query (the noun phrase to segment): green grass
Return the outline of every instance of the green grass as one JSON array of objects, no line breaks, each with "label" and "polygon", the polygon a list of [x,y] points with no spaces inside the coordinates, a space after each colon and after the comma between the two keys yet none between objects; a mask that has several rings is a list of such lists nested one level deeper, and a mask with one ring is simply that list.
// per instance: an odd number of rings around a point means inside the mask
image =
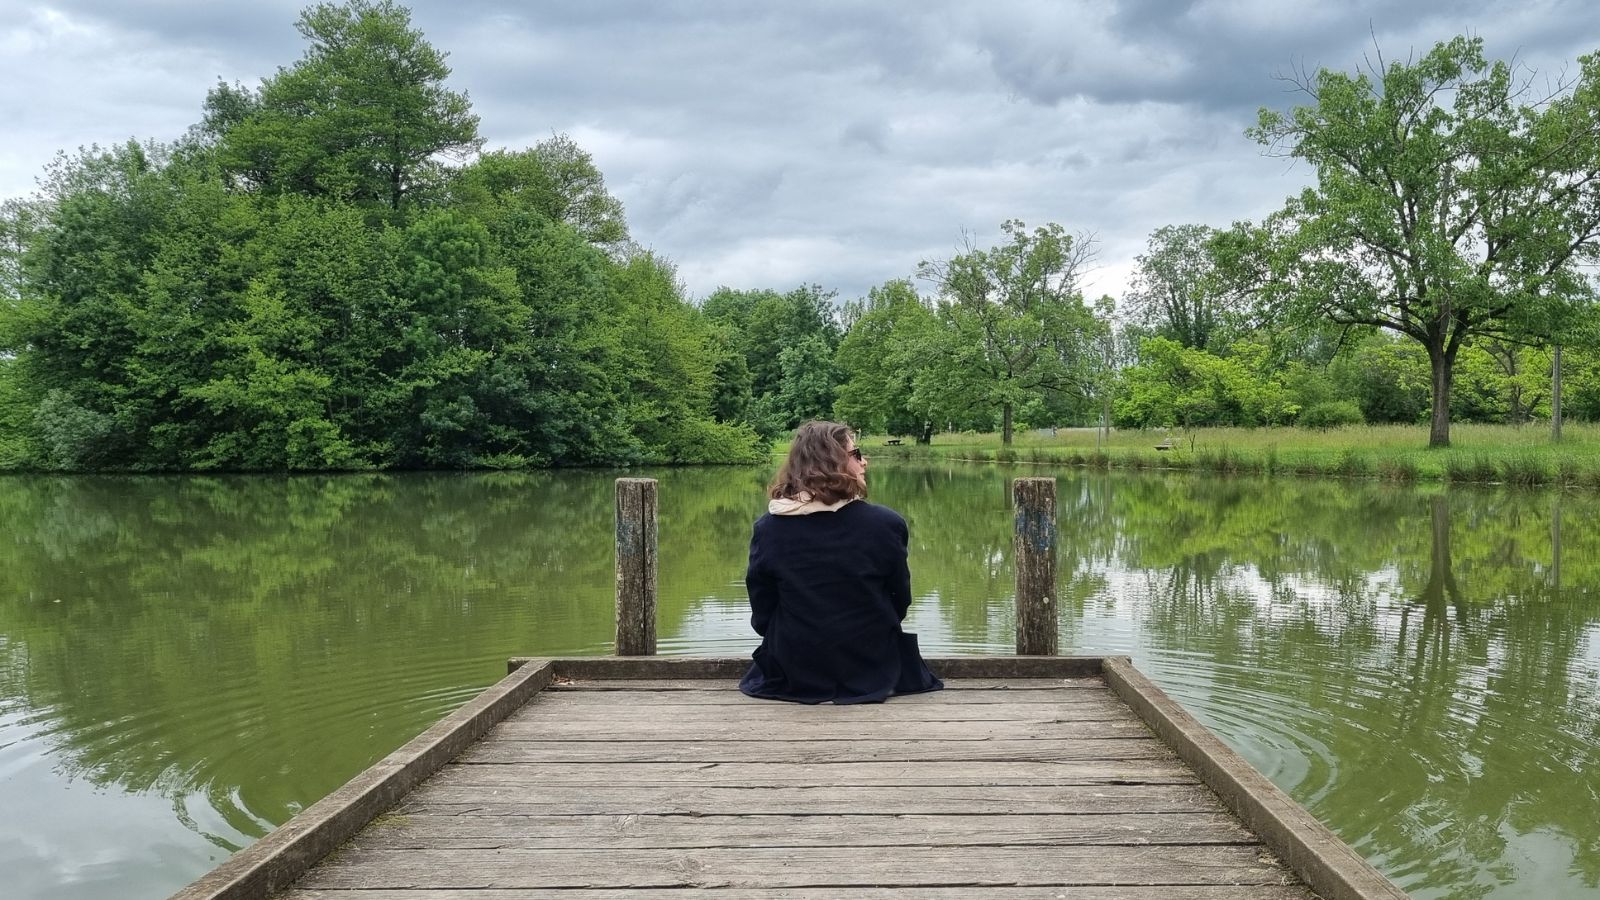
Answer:
[{"label": "green grass", "polygon": [[1547,424],[1516,426],[1453,424],[1450,448],[1429,449],[1426,426],[1354,426],[1321,431],[1290,428],[1217,428],[1170,432],[1175,448],[1160,452],[1154,447],[1170,434],[1162,431],[1116,431],[1098,442],[1095,429],[1062,429],[1055,436],[1035,431],[1017,432],[1011,448],[1003,447],[998,433],[947,433],[935,435],[931,445],[886,446],[883,436],[863,436],[859,443],[871,457],[906,459],[944,459],[1095,468],[1167,469],[1249,474],[1323,475],[1380,479],[1398,482],[1435,481],[1600,487],[1600,423],[1566,423],[1562,443],[1552,444]]}]

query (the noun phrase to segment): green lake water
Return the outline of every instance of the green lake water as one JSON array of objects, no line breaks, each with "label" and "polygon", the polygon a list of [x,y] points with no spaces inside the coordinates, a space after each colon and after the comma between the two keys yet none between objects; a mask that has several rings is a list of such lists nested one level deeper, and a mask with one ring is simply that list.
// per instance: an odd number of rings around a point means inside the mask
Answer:
[{"label": "green lake water", "polygon": [[[509,655],[608,654],[612,635],[612,479],[622,474],[660,478],[660,652],[743,656],[753,647],[741,580],[750,524],[763,507],[764,469],[669,469],[644,471],[303,477],[0,477],[0,893],[9,898],[162,898],[332,790],[497,679]],[[1600,898],[1600,495],[1394,485],[1356,481],[1233,479],[980,466],[875,464],[870,475],[874,499],[901,510],[911,525],[914,604],[907,623],[930,655],[1010,653],[1013,641],[1010,478],[1057,475],[1062,652],[1126,654],[1207,725],[1416,898]]]}]

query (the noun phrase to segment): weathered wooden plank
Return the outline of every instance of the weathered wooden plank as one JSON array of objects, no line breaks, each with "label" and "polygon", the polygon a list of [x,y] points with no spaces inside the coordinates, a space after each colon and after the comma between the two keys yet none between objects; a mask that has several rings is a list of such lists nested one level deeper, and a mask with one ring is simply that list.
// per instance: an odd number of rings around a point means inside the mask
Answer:
[{"label": "weathered wooden plank", "polygon": [[1204,788],[1184,785],[999,786],[859,787],[837,790],[789,786],[765,788],[705,786],[663,786],[646,792],[630,786],[551,786],[535,792],[479,786],[450,786],[431,782],[415,790],[395,810],[400,814],[503,816],[536,815],[681,814],[699,815],[802,814],[849,814],[865,812],[902,815],[1025,813],[1073,814],[1196,812],[1216,810],[1216,798]]},{"label": "weathered wooden plank", "polygon": [[1209,731],[1122,656],[1107,659],[1106,681],[1209,784],[1221,799],[1325,900],[1400,900],[1407,895]]},{"label": "weathered wooden plank", "polygon": [[668,815],[536,816],[509,818],[399,815],[383,817],[345,846],[372,849],[595,849],[609,847],[644,849],[733,847],[901,847],[916,846],[1143,845],[1260,844],[1229,815],[1220,811],[1199,813],[1078,815],[898,816],[838,815],[790,816],[672,816]]},{"label": "weathered wooden plank", "polygon": [[548,786],[588,784],[634,785],[803,786],[1011,785],[1024,786],[1155,783],[1194,784],[1199,780],[1189,767],[1175,760],[1079,760],[1063,762],[945,762],[923,763],[852,761],[821,764],[772,763],[594,763],[566,764],[542,762],[452,765],[435,775],[431,783],[443,785],[519,786],[532,790]]},{"label": "weathered wooden plank", "polygon": [[[604,706],[614,704],[646,707],[663,706],[726,706],[788,708],[791,704],[747,697],[736,690],[697,690],[616,688],[601,690],[554,688],[542,692],[538,699],[539,704],[563,704],[573,706]],[[899,709],[907,707],[1012,705],[1033,706],[1114,704],[1125,709],[1125,704],[1102,684],[1100,690],[1063,689],[1059,690],[1022,690],[1016,691],[955,689],[894,697],[883,704],[875,705],[879,709]],[[823,703],[820,708],[842,708]]]},{"label": "weathered wooden plank", "polygon": [[[1060,691],[1083,690],[1102,694],[1109,689],[1103,679],[1096,675],[1089,676],[1054,678],[961,678],[947,681],[945,690],[892,697],[887,704],[899,704],[925,701],[961,693],[986,692],[1000,694],[1039,690]],[[663,678],[604,679],[567,677],[552,683],[546,691],[558,693],[585,691],[618,691],[623,692],[646,691],[725,692],[744,697],[737,689],[738,675],[719,677],[675,679]]]},{"label": "weathered wooden plank", "polygon": [[1003,721],[1046,723],[1070,723],[1094,721],[1140,721],[1124,703],[1110,697],[1093,703],[1053,704],[908,705],[904,706],[835,705],[829,704],[798,708],[754,701],[735,707],[719,705],[670,706],[593,703],[568,705],[558,698],[548,702],[541,699],[526,706],[510,719],[519,721],[551,719],[577,723],[614,721],[619,723],[645,721],[761,723],[792,723],[804,726],[825,722],[917,723]]},{"label": "weathered wooden plank", "polygon": [[646,740],[613,743],[506,739],[492,733],[458,757],[460,763],[569,762],[791,762],[795,764],[862,761],[901,762],[977,761],[1162,760],[1174,758],[1171,750],[1152,737],[1121,737],[1099,740],[1060,738],[1030,740],[950,741],[922,740],[872,740],[797,742]]},{"label": "weathered wooden plank", "polygon": [[[557,659],[559,677],[575,679],[739,679],[750,666],[750,657],[570,657]],[[946,678],[975,678],[998,679],[1025,678],[1082,678],[1101,675],[1103,657],[1094,656],[957,656],[932,658],[927,661],[935,672]],[[508,661],[508,669],[513,670],[535,658],[514,657]]]},{"label": "weathered wooden plank", "polygon": [[[1161,885],[1075,886],[1066,895],[1059,886],[1040,887],[993,885],[984,887],[982,898],[997,900],[1316,900],[1305,888],[1297,885]],[[281,900],[651,900],[686,896],[693,888],[674,893],[655,888],[637,890],[621,889],[510,889],[362,890],[358,893],[335,889],[291,890]],[[907,900],[909,894],[901,889],[870,887],[831,887],[827,888],[721,889],[714,895],[717,900]],[[915,890],[915,900],[974,900],[972,887],[920,887]]]},{"label": "weathered wooden plank", "polygon": [[1150,732],[1139,720],[1109,722],[1097,721],[1063,723],[1052,721],[1026,722],[937,722],[912,725],[901,722],[882,722],[865,715],[857,721],[742,721],[736,720],[687,722],[664,719],[631,720],[625,723],[585,722],[522,716],[502,723],[493,733],[496,740],[520,739],[622,742],[644,740],[723,740],[761,742],[785,742],[903,738],[911,736],[929,740],[977,741],[1075,737],[1083,739],[1107,739],[1117,737],[1146,738]]},{"label": "weathered wooden plank", "polygon": [[787,848],[676,850],[344,850],[336,860],[309,873],[299,885],[306,888],[577,888],[622,887],[659,889],[690,888],[873,886],[941,886],[1127,884],[1280,884],[1285,874],[1251,847],[1212,845],[1206,846],[986,848],[978,859],[951,853],[947,848],[903,848],[893,853],[864,853],[854,848],[809,848],[802,854]]}]

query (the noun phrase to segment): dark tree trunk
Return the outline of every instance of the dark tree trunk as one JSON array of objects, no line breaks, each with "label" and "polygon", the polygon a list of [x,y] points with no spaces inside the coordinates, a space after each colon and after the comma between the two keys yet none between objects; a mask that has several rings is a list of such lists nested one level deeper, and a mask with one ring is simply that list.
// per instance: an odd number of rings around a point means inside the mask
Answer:
[{"label": "dark tree trunk", "polygon": [[1013,438],[1013,405],[1009,402],[1005,402],[1003,406],[1003,445],[1008,447],[1012,444]]},{"label": "dark tree trunk", "polygon": [[1432,370],[1433,403],[1429,443],[1430,447],[1448,447],[1450,443],[1450,397],[1453,374],[1454,353],[1442,348],[1429,346],[1429,353]]},{"label": "dark tree trunk", "polygon": [[1509,399],[1509,417],[1512,424],[1521,425],[1531,419],[1531,410],[1525,407],[1523,400],[1523,392],[1520,384],[1515,379],[1518,374],[1517,360],[1514,351],[1509,351],[1507,365],[1507,373],[1512,381]]}]

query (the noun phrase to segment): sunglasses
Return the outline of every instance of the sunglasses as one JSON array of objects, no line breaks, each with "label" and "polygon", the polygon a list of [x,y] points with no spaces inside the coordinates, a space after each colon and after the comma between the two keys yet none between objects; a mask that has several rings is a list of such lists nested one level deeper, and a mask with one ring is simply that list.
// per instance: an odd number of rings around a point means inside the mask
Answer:
[{"label": "sunglasses", "polygon": [[865,461],[867,458],[859,448],[853,448],[848,451],[848,456],[858,461]]}]

